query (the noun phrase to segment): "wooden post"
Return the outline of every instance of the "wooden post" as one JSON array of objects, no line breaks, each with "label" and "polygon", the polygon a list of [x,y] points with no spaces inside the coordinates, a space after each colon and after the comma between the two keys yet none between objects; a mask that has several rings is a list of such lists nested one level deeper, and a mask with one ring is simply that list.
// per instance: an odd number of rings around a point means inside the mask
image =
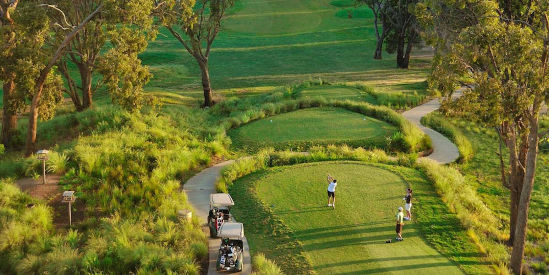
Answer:
[{"label": "wooden post", "polygon": [[69,221],[69,226],[72,226],[72,222],[71,209],[71,202],[69,201],[68,205]]},{"label": "wooden post", "polygon": [[43,162],[43,184],[47,184],[46,177],[46,160],[44,157]]}]

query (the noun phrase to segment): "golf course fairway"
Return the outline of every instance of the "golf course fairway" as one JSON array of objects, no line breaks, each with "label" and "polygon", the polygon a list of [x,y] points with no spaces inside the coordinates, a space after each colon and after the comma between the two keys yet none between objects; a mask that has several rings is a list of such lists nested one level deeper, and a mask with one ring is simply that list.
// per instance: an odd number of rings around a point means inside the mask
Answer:
[{"label": "golf course fairway", "polygon": [[[404,167],[354,162],[323,162],[273,168],[247,176],[235,182],[230,192],[237,203],[232,210],[237,220],[244,222],[252,253],[261,252],[279,264],[287,274],[306,274],[314,272],[318,274],[436,274],[486,273],[491,272],[480,258],[475,246],[471,244],[455,216],[450,213],[420,172]],[[403,198],[408,185],[414,189],[413,221],[405,223],[403,233],[404,241],[395,241],[395,215],[399,206],[404,206]],[[327,206],[327,172],[338,180],[335,210]],[[454,243],[446,246],[445,239],[450,237]],[[393,243],[386,243],[390,238]]]},{"label": "golf course fairway", "polygon": [[383,148],[386,144],[386,138],[392,135],[398,129],[388,123],[340,108],[308,108],[266,118],[252,122],[227,132],[232,140],[235,148],[247,148],[250,152],[262,147],[271,146],[280,149],[302,149],[319,144],[337,144],[344,143],[355,146]]},{"label": "golf course fairway", "polygon": [[359,101],[364,101],[372,104],[376,104],[376,100],[374,97],[367,93],[358,89],[349,87],[329,86],[320,86],[306,89],[300,92],[300,97],[305,98],[316,98],[320,97],[324,98],[328,100],[338,100],[342,101],[346,100]]}]

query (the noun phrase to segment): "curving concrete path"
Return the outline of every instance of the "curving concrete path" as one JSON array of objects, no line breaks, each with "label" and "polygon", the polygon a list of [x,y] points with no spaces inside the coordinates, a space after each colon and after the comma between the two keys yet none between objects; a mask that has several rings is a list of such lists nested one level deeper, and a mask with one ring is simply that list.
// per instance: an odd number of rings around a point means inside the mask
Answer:
[{"label": "curving concrete path", "polygon": [[[215,183],[220,176],[222,168],[234,162],[231,160],[213,166],[202,171],[187,181],[183,186],[183,191],[186,193],[188,200],[193,207],[195,211],[194,215],[198,216],[202,223],[206,225],[209,208],[210,193],[215,193]],[[210,238],[208,242],[209,250],[209,260],[208,275],[215,274],[225,274],[217,272],[216,267],[216,262],[218,254],[218,250],[220,245],[220,239],[214,239]],[[244,264],[243,271],[235,274],[251,274],[251,260],[248,243],[246,238],[244,238],[244,249],[243,253],[244,259]]]},{"label": "curving concrete path", "polygon": [[[402,114],[406,119],[415,124],[426,134],[430,137],[432,141],[433,151],[427,158],[435,161],[441,164],[447,164],[456,161],[459,157],[459,151],[455,144],[441,134],[429,128],[422,125],[420,121],[422,117],[440,108],[440,99],[434,99],[430,101],[407,111],[403,112]],[[457,92],[453,98],[459,97],[461,93]]]}]

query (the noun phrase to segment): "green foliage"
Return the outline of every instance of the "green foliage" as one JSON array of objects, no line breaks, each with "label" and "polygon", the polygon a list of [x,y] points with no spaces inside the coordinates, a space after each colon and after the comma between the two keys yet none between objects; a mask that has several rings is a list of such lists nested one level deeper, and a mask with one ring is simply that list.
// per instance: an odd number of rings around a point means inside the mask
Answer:
[{"label": "green foliage", "polygon": [[[146,37],[140,36],[140,30],[127,27],[121,27],[111,31],[116,33],[116,39],[110,40],[114,47],[104,54],[99,63],[99,70],[103,75],[113,102],[123,107],[127,110],[139,110],[145,105],[153,106],[157,104],[155,100],[154,96],[144,93],[144,87],[148,82],[152,76],[147,67],[142,65],[138,55],[146,49]],[[141,43],[133,44],[127,44],[126,40],[132,41],[136,37],[141,39]]]},{"label": "green foliage", "polygon": [[[228,116],[221,124],[227,130],[235,128],[252,121],[277,114],[284,113],[306,108],[321,107],[331,107],[342,108],[387,122],[398,127],[402,135],[396,135],[388,141],[391,150],[405,152],[418,152],[430,148],[430,139],[418,128],[392,109],[382,106],[376,106],[363,102],[357,103],[349,101],[327,101],[322,98],[306,98],[294,100],[288,100],[280,101],[285,96],[280,92],[275,92],[268,97],[247,99],[241,101],[235,100],[230,100],[226,103],[221,103],[212,110],[216,114]],[[310,82],[305,82],[300,84],[285,88],[287,97],[291,97],[303,89],[310,87]]]},{"label": "green foliage", "polygon": [[[135,53],[140,53],[146,48],[147,40],[153,40],[157,34],[153,28],[152,5],[152,1],[138,0],[123,1],[103,0],[99,1],[95,0],[88,4],[76,5],[69,2],[60,2],[57,7],[64,11],[69,21],[78,21],[82,14],[90,14],[100,2],[103,6],[100,15],[92,19],[75,37],[70,43],[70,49],[60,61],[59,68],[67,82],[68,93],[78,110],[88,108],[92,100],[93,94],[103,82],[96,80],[96,87],[92,87],[92,83],[97,72],[102,73],[107,81],[113,101],[129,109],[140,107],[144,98],[140,87],[147,83],[148,70],[140,64],[140,60],[136,58]],[[75,82],[68,64],[72,65],[79,70],[80,83]],[[122,78],[122,85],[116,85],[112,75]],[[124,61],[124,64],[113,65],[112,62]],[[112,60],[117,57],[123,58],[120,60]],[[94,70],[97,65],[100,70]],[[81,97],[78,90],[82,91]]]},{"label": "green foliage", "polygon": [[52,173],[59,174],[63,174],[67,171],[68,165],[68,158],[66,154],[64,153],[60,153],[53,151],[51,151],[46,162],[46,167],[47,171]]},{"label": "green foliage", "polygon": [[509,259],[506,247],[503,243],[507,237],[499,231],[499,223],[496,217],[493,213],[482,201],[478,195],[468,184],[464,177],[456,169],[439,165],[434,162],[427,159],[422,159],[417,162],[417,168],[424,172],[433,182],[438,194],[441,196],[452,212],[456,213],[461,222],[469,231],[470,236],[487,256],[489,260],[497,265],[503,265],[507,263]]},{"label": "green foliage", "polygon": [[284,274],[278,266],[273,262],[265,257],[262,253],[258,253],[253,257],[252,262],[254,272],[251,274],[256,275],[282,275]]},{"label": "green foliage", "polygon": [[[9,179],[2,179],[0,182],[0,236],[0,262],[7,263],[12,263],[20,260],[21,254],[33,248],[41,239],[46,238],[50,234],[52,227],[52,216],[51,209],[45,205],[32,200],[28,195],[20,191],[18,187]],[[0,273],[14,273],[13,267],[16,265],[6,265],[0,265]]]},{"label": "green foliage", "polygon": [[350,7],[342,9],[336,12],[336,16],[342,18],[357,18],[361,19],[368,18],[372,18],[372,12],[368,7],[360,6],[358,7]]},{"label": "green foliage", "polygon": [[[177,206],[182,207],[182,202],[177,203],[179,186],[178,179],[182,180],[185,175],[209,164],[211,155],[220,153],[219,145],[209,146],[208,142],[201,141],[194,136],[173,127],[173,123],[169,118],[153,114],[131,114],[121,111],[119,120],[126,122],[116,130],[95,133],[90,136],[80,138],[74,148],[74,158],[78,165],[78,169],[72,172],[67,176],[69,181],[77,185],[77,190],[86,191],[84,196],[90,206],[97,206],[110,213],[117,211],[124,215],[135,214],[144,211],[160,210],[169,206],[167,216],[176,216],[176,209],[171,208]],[[223,143],[223,140],[217,140],[215,144]],[[166,199],[173,196],[173,200]]]},{"label": "green foliage", "polygon": [[0,156],[3,156],[5,153],[5,148],[3,144],[0,144]]},{"label": "green foliage", "polygon": [[442,134],[450,139],[457,147],[460,153],[460,157],[458,161],[462,162],[466,162],[472,158],[474,153],[472,145],[468,138],[457,128],[455,127],[449,122],[442,117],[432,113],[425,116],[420,120],[422,124],[431,128]]},{"label": "green foliage", "polygon": [[123,219],[116,215],[111,218],[104,219],[100,231],[89,238],[82,259],[83,269],[91,273],[99,273],[103,272],[114,273],[122,273],[131,272],[144,274],[157,273],[199,274],[196,262],[201,260],[203,255],[191,253],[199,242],[204,247],[205,238],[197,223],[191,224],[174,219],[149,215],[134,219]]},{"label": "green foliage", "polygon": [[231,137],[234,148],[251,152],[257,151],[258,149],[272,146],[276,149],[291,149],[299,151],[304,151],[315,145],[344,144],[355,147],[372,148],[386,148],[387,138],[391,136],[397,129],[393,126],[381,121],[350,111],[338,108],[322,107],[324,108],[308,108],[261,119],[229,131],[227,136]]},{"label": "green foliage", "polygon": [[[483,127],[476,123],[453,117],[447,117],[448,122],[461,131],[472,142],[474,154],[470,161],[458,166],[466,179],[468,185],[477,193],[479,197],[492,211],[501,226],[499,235],[509,233],[509,190],[501,184],[501,174],[499,159],[496,154],[499,150],[499,142],[497,134],[491,129]],[[547,204],[549,189],[549,154],[541,152],[538,156],[535,183],[529,210],[528,233],[528,239],[525,249],[525,258],[528,265],[540,261],[549,251],[549,230],[546,222]],[[503,155],[507,156],[508,152],[504,146]]]},{"label": "green foliage", "polygon": [[355,0],[334,0],[329,3],[332,5],[338,7],[350,7],[355,5]]}]

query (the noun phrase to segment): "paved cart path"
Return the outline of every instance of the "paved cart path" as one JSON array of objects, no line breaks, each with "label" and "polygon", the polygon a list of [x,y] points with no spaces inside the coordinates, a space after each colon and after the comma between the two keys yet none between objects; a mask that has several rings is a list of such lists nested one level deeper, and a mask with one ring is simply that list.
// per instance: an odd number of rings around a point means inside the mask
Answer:
[{"label": "paved cart path", "polygon": [[[224,167],[234,162],[231,160],[213,166],[202,171],[190,179],[183,185],[183,189],[187,196],[190,203],[196,211],[193,215],[197,215],[203,224],[207,224],[207,218],[209,210],[209,201],[211,193],[216,193],[215,188],[215,182],[220,177],[221,171]],[[214,239],[210,238],[208,242],[209,250],[209,261],[208,274],[225,274],[217,272],[216,267],[216,261],[220,244],[220,239]],[[244,238],[244,264],[243,271],[235,274],[251,274],[251,260],[248,243],[246,238]]]},{"label": "paved cart path", "polygon": [[[434,99],[428,102],[402,113],[402,114],[406,119],[415,124],[426,134],[430,137],[432,141],[433,151],[427,158],[435,161],[441,164],[447,164],[456,161],[459,157],[459,151],[455,144],[446,137],[430,128],[426,127],[421,124],[421,118],[430,113],[439,109],[440,107],[440,99]],[[454,96],[457,97],[462,94],[459,93]]]}]

